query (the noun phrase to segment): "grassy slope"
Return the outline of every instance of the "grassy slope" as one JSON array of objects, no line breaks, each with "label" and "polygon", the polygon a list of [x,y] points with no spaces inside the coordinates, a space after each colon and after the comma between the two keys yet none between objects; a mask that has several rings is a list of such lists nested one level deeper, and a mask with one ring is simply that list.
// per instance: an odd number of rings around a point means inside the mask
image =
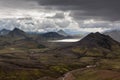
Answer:
[{"label": "grassy slope", "polygon": [[[75,69],[83,68],[89,65],[97,65],[96,70],[90,69],[83,71],[82,73],[78,71],[78,74],[75,73],[76,80],[98,80],[103,78],[100,78],[105,76],[100,73],[105,72],[109,75],[112,74],[116,74],[118,75],[120,68],[120,51],[118,47],[113,47],[116,49],[112,51],[104,49],[99,49],[93,48],[95,49],[77,48],[78,47],[72,48],[62,48],[48,49],[43,48],[41,49],[30,49],[28,48],[22,49],[19,47],[15,47],[14,49],[8,46],[3,49],[0,50],[0,80],[36,80],[40,78],[48,76],[54,78],[60,77],[61,76],[67,72],[68,72]],[[111,79],[111,76],[108,76],[103,79],[104,80],[119,80],[120,78]],[[50,78],[46,79],[49,80],[49,79]]]},{"label": "grassy slope", "polygon": [[119,80],[120,78],[120,73],[115,71],[109,70],[104,70],[89,68],[91,69],[82,70],[84,71],[79,71],[79,70],[73,73],[73,74],[75,78],[75,80]]}]

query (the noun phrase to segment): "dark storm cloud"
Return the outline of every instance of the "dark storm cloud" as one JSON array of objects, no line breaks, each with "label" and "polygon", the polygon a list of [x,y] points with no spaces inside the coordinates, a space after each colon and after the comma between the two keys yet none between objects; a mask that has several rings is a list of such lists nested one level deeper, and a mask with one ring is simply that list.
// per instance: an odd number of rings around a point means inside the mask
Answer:
[{"label": "dark storm cloud", "polygon": [[0,8],[6,8],[19,9],[28,9],[35,8],[37,5],[37,3],[33,1],[23,0],[0,0]]},{"label": "dark storm cloud", "polygon": [[[71,11],[71,14],[70,15],[76,19],[80,19],[93,18],[97,18],[107,20],[115,21],[120,20],[120,15],[119,17],[120,11],[120,0],[0,0],[0,8],[1,6],[5,7],[20,8],[37,8],[39,9],[38,5],[40,6],[44,6],[45,9],[52,9],[63,10],[67,10]],[[81,12],[82,10],[82,14]]]},{"label": "dark storm cloud", "polygon": [[[120,0],[0,0],[0,18],[4,18],[3,17],[7,18],[21,17],[21,16],[24,17],[28,16],[34,18],[40,18],[36,21],[32,20],[31,21],[39,24],[35,25],[36,29],[36,30],[43,29],[43,30],[53,28],[51,29],[66,28],[70,27],[68,28],[78,29],[79,27],[82,28],[112,28],[117,27],[117,29],[120,25]],[[13,20],[9,20],[7,23],[9,24],[5,26],[6,22],[6,19],[4,23],[0,23],[0,25],[2,25],[6,28],[10,28],[10,23],[11,25],[11,28],[13,28],[15,23],[16,25],[18,24],[17,22],[13,22]],[[23,29],[33,30],[34,26],[24,25],[26,26],[21,25],[23,26],[19,26]],[[40,20],[40,22],[37,21]],[[117,21],[119,22],[116,22]]]},{"label": "dark storm cloud", "polygon": [[[91,16],[95,18],[99,18],[108,20],[112,20],[112,21],[116,20],[120,20],[120,15],[119,17],[120,11],[120,0],[35,0],[40,4],[38,5],[46,6],[50,7],[48,6],[54,6],[54,10],[56,7],[56,9],[67,10],[72,10],[72,14],[71,15],[76,18],[79,19],[82,17],[80,16],[86,16],[91,17]],[[84,11],[84,13],[80,13],[79,11]]]}]

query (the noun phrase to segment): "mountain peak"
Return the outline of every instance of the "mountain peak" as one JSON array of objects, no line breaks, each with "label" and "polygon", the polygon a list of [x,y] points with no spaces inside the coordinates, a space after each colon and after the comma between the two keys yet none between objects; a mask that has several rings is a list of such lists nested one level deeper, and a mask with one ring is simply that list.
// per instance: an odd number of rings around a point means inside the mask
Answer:
[{"label": "mountain peak", "polygon": [[61,29],[61,31],[60,29],[57,33],[64,36],[68,36],[68,35],[65,31]]},{"label": "mountain peak", "polygon": [[89,36],[98,36],[103,35],[101,33],[97,32],[95,33],[91,33],[87,35]]},{"label": "mountain peak", "polygon": [[18,28],[14,28],[13,31],[23,31]]},{"label": "mountain peak", "polygon": [[7,35],[10,31],[11,30],[3,29],[1,30],[0,31],[0,35]]},{"label": "mountain peak", "polygon": [[112,45],[116,45],[120,44],[120,43],[114,40],[110,37],[106,35],[104,35],[98,32],[94,33],[91,33],[89,34],[84,38],[80,41],[78,43],[80,46],[85,47],[93,48],[100,47],[104,48],[111,49]]},{"label": "mountain peak", "polygon": [[15,28],[11,31],[10,31],[8,35],[12,37],[17,37],[22,38],[20,37],[24,38],[28,35],[23,31],[18,28]]}]

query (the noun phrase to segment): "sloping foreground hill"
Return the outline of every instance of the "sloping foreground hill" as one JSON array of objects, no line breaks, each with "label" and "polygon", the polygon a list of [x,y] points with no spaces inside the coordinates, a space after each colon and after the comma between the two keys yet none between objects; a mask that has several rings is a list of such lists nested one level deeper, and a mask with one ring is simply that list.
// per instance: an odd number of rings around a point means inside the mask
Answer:
[{"label": "sloping foreground hill", "polygon": [[14,41],[10,46],[11,47],[13,47],[23,49],[36,49],[45,48],[45,46],[41,44],[40,44],[36,41],[30,38],[24,38],[26,39],[22,39]]},{"label": "sloping foreground hill", "polygon": [[82,68],[84,69],[79,69],[71,71],[67,73],[62,77],[58,78],[58,80],[119,80],[120,78],[120,73],[116,71],[108,70],[102,70],[94,68]]},{"label": "sloping foreground hill", "polygon": [[[68,70],[68,72],[62,76],[57,79],[58,80],[120,80],[120,47],[120,43],[116,41],[110,37],[99,33],[98,32],[96,33],[92,33],[88,35],[80,41],[76,43],[73,43],[71,46],[67,47],[60,48],[53,51],[53,54],[58,53],[58,54],[54,55],[58,58],[56,59],[50,58],[49,61],[51,61],[51,65],[54,62],[56,62],[57,66],[55,66],[55,69],[60,67],[61,65],[59,64],[58,66],[57,62],[62,64],[63,65],[64,63],[64,67],[62,66],[64,68]],[[51,80],[51,78],[45,77],[44,77],[44,80]],[[57,61],[52,61],[52,59],[55,60]],[[74,71],[69,71],[69,69],[72,70]],[[43,78],[38,79],[41,80],[43,79]],[[60,70],[62,70],[61,68]],[[53,78],[52,80],[54,80]],[[66,66],[68,67],[65,67]],[[70,69],[71,68],[73,69]],[[75,69],[77,70],[74,70]]]},{"label": "sloping foreground hill", "polygon": [[84,68],[74,70],[67,73],[62,77],[57,80],[63,80],[61,79],[68,80],[119,80],[120,78],[120,61],[119,63],[120,59],[120,43],[114,40],[110,37],[99,33],[98,32],[96,33],[92,33],[88,35],[80,41],[78,42],[74,45],[70,47],[72,49],[73,53],[79,56],[78,58],[83,62],[87,63],[90,62],[90,64]]},{"label": "sloping foreground hill", "polygon": [[[48,60],[46,62],[49,64],[54,64],[54,66],[52,66],[53,70],[57,70],[58,72],[63,70],[63,73],[65,69],[68,73],[67,73],[63,76],[57,79],[60,80],[100,80],[118,80],[120,79],[119,75],[120,77],[120,43],[116,41],[109,36],[105,35],[102,34],[97,32],[98,33],[92,33],[88,35],[80,41],[76,42],[77,43],[72,43],[72,45],[71,46],[59,48],[52,51],[48,51],[49,57],[49,58],[47,57]],[[48,79],[43,78],[46,80]],[[43,79],[38,79],[41,80]],[[56,60],[55,58],[56,56]],[[62,65],[62,69],[61,67]],[[77,70],[74,70],[75,69]],[[72,70],[74,71],[71,71]],[[106,74],[103,74],[104,73]]]}]

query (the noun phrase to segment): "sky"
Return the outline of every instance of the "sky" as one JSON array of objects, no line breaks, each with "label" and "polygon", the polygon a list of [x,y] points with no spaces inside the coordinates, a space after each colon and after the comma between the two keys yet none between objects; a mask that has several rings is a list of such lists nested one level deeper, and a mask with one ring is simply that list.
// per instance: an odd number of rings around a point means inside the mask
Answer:
[{"label": "sky", "polygon": [[[51,31],[61,29],[66,29],[79,31],[96,32],[98,31],[101,32],[105,30],[114,29],[119,29],[120,27],[120,5],[120,0],[0,0],[0,29],[5,28],[9,29],[13,29],[14,27],[18,27],[24,30],[29,31]],[[30,23],[29,25],[27,24]]]}]

